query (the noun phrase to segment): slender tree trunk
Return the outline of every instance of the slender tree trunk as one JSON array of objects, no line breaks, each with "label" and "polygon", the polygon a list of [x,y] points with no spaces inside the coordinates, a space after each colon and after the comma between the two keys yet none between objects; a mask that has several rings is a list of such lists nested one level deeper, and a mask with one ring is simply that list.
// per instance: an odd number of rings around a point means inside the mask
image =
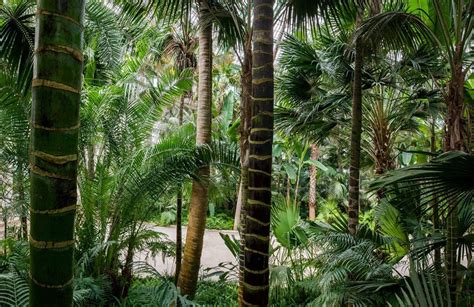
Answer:
[{"label": "slender tree trunk", "polygon": [[[195,294],[200,266],[200,261],[203,243],[203,238],[205,230],[208,204],[208,190],[210,170],[210,166],[204,166],[199,171],[200,181],[194,181],[192,185],[192,191],[187,234],[182,265],[178,280],[178,286],[183,294],[187,294],[191,299]],[[210,145],[211,141],[211,115],[212,93],[212,26],[209,22],[200,26],[199,33],[199,76],[198,93],[197,132],[196,142],[198,146],[206,145]],[[204,21],[209,10],[207,1],[199,1],[199,20]]]},{"label": "slender tree trunk", "polygon": [[[348,213],[349,217],[348,222],[348,229],[352,236],[356,234],[359,221],[360,193],[360,163],[361,145],[362,123],[362,83],[363,51],[361,42],[358,39],[355,44],[355,54],[354,73],[353,86],[352,109],[352,120],[350,152],[351,156],[349,178],[349,198]],[[362,21],[362,10],[359,6],[357,15],[356,28],[358,28]]]},{"label": "slender tree trunk", "polygon": [[245,231],[243,235],[245,242],[242,252],[244,256],[244,265],[241,269],[242,278],[239,285],[241,288],[239,300],[239,306],[267,306],[269,297],[269,247],[271,200],[273,125],[274,78],[273,71],[273,0],[253,0],[253,36],[252,97],[253,101],[250,138],[249,169],[249,194],[245,209]]},{"label": "slender tree trunk", "polygon": [[[248,198],[248,185],[249,149],[249,138],[251,121],[252,103],[251,97],[252,87],[252,39],[251,32],[249,32],[244,47],[244,63],[243,63],[241,80],[242,88],[242,93],[240,109],[241,122],[240,127],[240,140],[241,162],[241,179],[237,204],[234,222],[234,230],[237,230],[240,225],[240,235],[246,232],[245,224],[246,216],[245,208]],[[244,277],[242,268],[245,267],[245,257],[244,253],[240,253],[239,258],[239,285],[243,284],[244,280]],[[240,245],[241,250],[245,250],[245,240],[244,236],[241,236]],[[243,295],[243,288],[239,286],[238,292],[238,296],[240,299]],[[249,19],[251,15],[251,3],[248,1]]]},{"label": "slender tree trunk", "polygon": [[82,67],[83,59],[82,50],[83,15],[85,0],[69,1],[42,0],[38,2],[36,24],[34,75],[32,85],[33,100],[30,163],[31,182],[30,227],[30,306],[72,306],[73,290],[73,272],[74,224],[77,196],[77,170],[80,96],[82,79]]},{"label": "slender tree trunk", "polygon": [[[447,124],[446,151],[452,151],[456,150],[468,152],[466,145],[463,117],[464,105],[463,97],[464,83],[464,74],[462,68],[462,52],[459,45],[456,48],[456,54],[454,68],[451,79],[448,85],[448,96],[446,100],[448,112]],[[449,202],[449,210],[447,218],[447,232],[446,255],[446,263],[448,280],[452,302],[456,304],[458,296],[457,289],[458,284],[457,273],[457,251],[458,229],[458,210],[456,202]]]},{"label": "slender tree trunk", "polygon": [[291,202],[291,180],[289,175],[287,173],[286,184],[286,205],[289,206],[290,206]]},{"label": "slender tree trunk", "polygon": [[[317,207],[317,168],[315,165],[311,165],[310,170],[310,176],[309,199],[309,219],[310,221],[314,221],[316,219],[317,215],[318,208]],[[311,148],[311,159],[316,161],[319,157],[319,150],[317,145],[312,143]]]},{"label": "slender tree trunk", "polygon": [[133,272],[132,268],[134,252],[133,251],[133,240],[134,239],[130,238],[130,242],[128,246],[124,265],[121,274],[120,283],[121,281],[120,294],[119,299],[123,300],[123,299],[127,297],[132,283]]},{"label": "slender tree trunk", "polygon": [[91,144],[92,145],[88,146],[87,153],[87,175],[89,180],[93,180],[95,176],[95,160],[94,162],[95,157],[94,146]]},{"label": "slender tree trunk", "polygon": [[25,203],[24,177],[23,169],[23,165],[20,161],[18,165],[17,172],[16,181],[14,185],[14,190],[17,195],[18,203],[17,203],[20,215],[20,227],[21,225],[20,238],[28,241],[28,226],[27,207]]},{"label": "slender tree trunk", "polygon": [[25,203],[25,193],[24,189],[23,172],[24,171],[20,170],[21,174],[18,184],[18,197],[21,213],[21,218],[20,216],[21,223],[21,227],[22,239],[27,240],[28,238],[28,224],[27,209]]},{"label": "slender tree trunk", "polygon": [[240,108],[240,131],[241,173],[241,177],[234,221],[234,230],[237,230],[240,224],[242,212],[242,209],[247,200],[248,194],[248,153],[249,147],[248,138],[250,131],[251,96],[252,82],[252,70],[251,37],[249,37],[245,43],[244,52],[244,56],[241,79],[242,92]]},{"label": "slender tree trunk", "polygon": [[[176,208],[176,260],[175,279],[175,283],[177,284],[181,268],[182,258],[182,213],[183,195],[182,188],[181,184],[178,188]],[[183,123],[184,106],[185,98],[183,95],[181,98],[179,112],[179,125],[181,126]]]},{"label": "slender tree trunk", "polygon": [[[433,212],[432,220],[433,222],[433,229],[434,231],[438,231],[440,227],[440,221],[439,212],[438,199],[435,197],[432,204]],[[430,146],[430,150],[432,154],[436,153],[436,131],[435,120],[433,117],[431,124]],[[441,248],[437,246],[434,250],[434,266],[438,272],[441,270]]]}]

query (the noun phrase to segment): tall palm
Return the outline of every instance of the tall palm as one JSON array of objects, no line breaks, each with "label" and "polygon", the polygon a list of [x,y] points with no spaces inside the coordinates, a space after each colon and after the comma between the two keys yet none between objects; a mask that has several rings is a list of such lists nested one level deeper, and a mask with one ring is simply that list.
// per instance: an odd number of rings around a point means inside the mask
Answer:
[{"label": "tall palm", "polygon": [[[147,18],[151,13],[161,20],[167,22],[175,21],[178,16],[185,16],[196,4],[198,11],[199,32],[198,36],[199,44],[199,57],[198,61],[199,70],[197,119],[196,128],[196,145],[201,146],[209,146],[211,141],[211,115],[212,93],[212,29],[211,6],[215,5],[214,1],[200,0],[149,1],[143,1],[133,2],[122,0],[114,0],[114,3],[118,4],[126,15],[130,16],[132,20]],[[209,166],[203,166],[200,170],[198,176],[201,180],[193,182],[187,234],[182,264],[177,284],[183,294],[193,297],[195,292],[199,272],[208,203],[208,191],[210,170]]]},{"label": "tall palm", "polygon": [[[355,48],[353,81],[352,88],[353,93],[352,98],[352,121],[351,132],[350,155],[349,185],[348,222],[348,228],[350,233],[355,235],[359,221],[360,193],[360,170],[361,148],[362,126],[362,73],[364,58],[364,42],[357,36],[354,41]],[[378,14],[381,8],[381,0],[371,0],[369,1],[357,1],[357,9],[355,27],[357,30],[361,25],[364,18],[364,13],[367,6],[371,15]]]},{"label": "tall palm", "polygon": [[253,46],[252,69],[252,100],[253,98],[251,129],[249,139],[249,163],[248,174],[249,178],[248,197],[245,212],[245,227],[243,235],[244,241],[243,245],[244,263],[240,282],[239,303],[244,306],[258,305],[263,306],[268,305],[269,282],[269,267],[268,269],[271,196],[272,150],[273,138],[273,95],[274,91],[273,66],[273,0],[254,0],[253,15]]},{"label": "tall palm", "polygon": [[31,198],[30,211],[31,219],[30,242],[30,277],[31,281],[30,306],[72,306],[72,296],[74,236],[73,232],[77,197],[76,185],[77,175],[79,120],[79,109],[82,78],[82,26],[85,0],[73,2],[39,1],[36,36],[35,71],[32,84],[33,97],[31,143]]},{"label": "tall palm", "polygon": [[[181,18],[179,25],[180,32],[170,36],[165,51],[175,57],[176,66],[178,71],[183,71],[188,69],[195,70],[196,66],[196,62],[195,51],[197,43],[192,28],[191,11],[187,11]],[[182,222],[183,194],[182,187],[178,187],[176,203],[176,258],[175,281],[177,283],[181,269],[182,255]],[[186,94],[181,97],[179,108],[179,113],[178,117],[179,125],[183,125],[185,104],[185,99],[192,100],[192,88]]]},{"label": "tall palm", "polygon": [[[177,286],[181,289],[182,293],[193,297],[195,293],[200,266],[200,260],[202,251],[208,204],[209,194],[208,195],[210,169],[208,165],[202,167],[198,173],[201,178],[201,181],[193,181],[187,233],[182,266],[179,276]],[[199,146],[209,146],[211,142],[211,120],[212,90],[212,24],[207,17],[210,11],[209,2],[205,0],[198,1],[199,19],[202,23],[199,30],[199,58],[198,104],[196,130],[196,144]]]}]

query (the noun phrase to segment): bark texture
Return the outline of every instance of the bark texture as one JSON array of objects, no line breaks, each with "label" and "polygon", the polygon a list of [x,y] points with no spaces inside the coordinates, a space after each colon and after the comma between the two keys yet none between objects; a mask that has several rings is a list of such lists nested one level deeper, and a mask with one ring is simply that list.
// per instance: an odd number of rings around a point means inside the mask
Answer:
[{"label": "bark texture", "polygon": [[32,87],[33,102],[32,111],[30,166],[31,181],[30,226],[30,306],[72,306],[73,284],[74,223],[77,197],[76,191],[78,147],[80,91],[81,91],[83,58],[82,51],[83,14],[85,1],[81,0],[72,1],[40,0],[37,7],[34,72]]},{"label": "bark texture", "polygon": [[[193,298],[196,290],[201,258],[208,205],[208,190],[210,169],[209,166],[204,166],[198,171],[201,181],[193,181],[190,207],[188,228],[184,250],[182,265],[178,280],[178,286],[183,294]],[[198,100],[196,142],[197,146],[210,145],[211,141],[211,114],[212,92],[212,25],[208,23],[200,25],[199,34],[199,65]],[[204,21],[208,10],[208,5],[207,1],[199,1],[199,20]]]},{"label": "bark texture", "polygon": [[237,230],[240,224],[242,213],[242,209],[248,198],[248,165],[249,137],[251,121],[251,101],[252,79],[252,65],[251,42],[251,37],[249,37],[246,42],[244,49],[244,57],[241,78],[241,84],[242,88],[240,108],[240,131],[241,177],[234,221],[234,230]]},{"label": "bark texture", "polygon": [[[362,46],[360,41],[356,41],[355,52],[354,74],[353,81],[352,114],[352,124],[351,133],[350,156],[349,187],[348,224],[348,230],[352,235],[356,234],[359,220],[360,192],[360,162],[361,146],[362,124],[362,71],[363,61]],[[361,23],[362,14],[359,9],[357,25]]]},{"label": "bark texture", "polygon": [[253,39],[252,92],[252,110],[249,159],[249,194],[245,209],[245,218],[244,245],[242,251],[245,265],[241,267],[240,293],[239,302],[240,306],[267,306],[269,297],[269,244],[271,201],[273,122],[274,79],[273,68],[273,0],[254,0],[253,17]]},{"label": "bark texture", "polygon": [[[310,176],[309,199],[309,220],[313,222],[316,218],[318,213],[316,212],[318,211],[317,206],[317,168],[315,165],[311,165],[310,170]],[[319,156],[319,150],[317,145],[312,143],[311,148],[311,159],[314,160],[318,160]]]},{"label": "bark texture", "polygon": [[[466,133],[463,120],[464,102],[464,74],[462,68],[462,51],[458,45],[454,64],[454,70],[452,73],[451,79],[448,85],[448,91],[446,99],[448,115],[447,121],[447,134],[445,146],[445,151],[462,151],[469,152],[466,143]],[[449,204],[449,210],[447,220],[446,264],[448,281],[452,303],[456,304],[458,298],[457,257],[458,225],[458,210],[457,205],[453,200]]]}]

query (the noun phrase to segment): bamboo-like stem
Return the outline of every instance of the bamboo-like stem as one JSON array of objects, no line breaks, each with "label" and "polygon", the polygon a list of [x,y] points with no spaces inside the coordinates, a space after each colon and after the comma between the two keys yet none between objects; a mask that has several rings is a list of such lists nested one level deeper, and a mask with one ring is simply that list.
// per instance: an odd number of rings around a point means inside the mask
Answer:
[{"label": "bamboo-like stem", "polygon": [[253,0],[253,37],[252,80],[252,114],[251,121],[249,161],[249,194],[245,209],[245,229],[243,233],[244,244],[241,251],[244,264],[241,268],[241,277],[239,295],[239,306],[267,306],[269,298],[269,243],[271,202],[273,123],[274,80],[273,69],[273,0]]},{"label": "bamboo-like stem", "polygon": [[79,110],[82,81],[82,28],[85,0],[70,1],[40,0],[37,7],[34,72],[32,87],[33,102],[32,107],[32,118],[30,168],[31,172],[30,235],[30,306],[72,306],[73,290],[73,263],[75,210],[62,210],[76,205],[77,197],[76,187],[79,126]]}]

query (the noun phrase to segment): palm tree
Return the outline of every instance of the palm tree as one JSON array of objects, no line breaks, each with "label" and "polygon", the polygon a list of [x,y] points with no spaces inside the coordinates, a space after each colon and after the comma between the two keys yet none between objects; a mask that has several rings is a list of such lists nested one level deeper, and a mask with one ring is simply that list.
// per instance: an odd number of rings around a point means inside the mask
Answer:
[{"label": "palm tree", "polygon": [[[209,166],[203,166],[198,173],[201,180],[193,182],[189,216],[188,229],[187,233],[182,266],[177,285],[180,289],[182,293],[193,297],[196,290],[197,281],[200,267],[200,261],[202,250],[209,196],[208,192],[210,170]],[[196,133],[196,144],[199,146],[209,146],[211,142],[211,116],[212,94],[212,24],[208,18],[210,11],[209,2],[205,0],[198,1],[199,19],[202,23],[199,30],[199,62],[198,103]]]},{"label": "palm tree", "polygon": [[[167,22],[173,21],[179,16],[186,16],[196,2],[198,11],[199,32],[198,36],[199,44],[199,54],[198,65],[199,69],[196,141],[197,146],[209,146],[211,142],[211,115],[212,93],[212,29],[211,6],[216,3],[206,0],[192,0],[158,1],[147,3],[141,1],[133,3],[122,0],[113,1],[121,6],[122,11],[133,19],[146,18],[149,14],[153,14]],[[192,298],[195,292],[200,265],[209,195],[208,191],[210,170],[209,166],[203,166],[196,175],[201,180],[193,182],[190,206],[188,228],[182,264],[177,284],[182,293]]]},{"label": "palm tree", "polygon": [[252,100],[253,98],[251,129],[249,139],[249,164],[248,173],[249,179],[247,204],[245,210],[245,227],[243,235],[243,244],[244,264],[240,281],[239,302],[242,306],[256,305],[263,306],[268,305],[269,282],[269,269],[268,265],[269,251],[269,246],[271,195],[272,152],[273,136],[273,86],[274,82],[273,75],[273,0],[254,0],[253,15],[253,45],[252,68]]},{"label": "palm tree", "polygon": [[79,108],[82,77],[82,26],[85,1],[65,2],[49,2],[41,1],[38,5],[38,11],[36,36],[35,71],[32,84],[33,97],[31,139],[31,198],[30,211],[31,219],[30,242],[30,306],[72,306],[73,284],[74,221],[77,197],[76,189],[78,152],[79,120]]},{"label": "palm tree", "polygon": [[[190,69],[194,71],[196,67],[196,62],[195,51],[197,43],[192,28],[191,11],[187,11],[180,21],[179,26],[181,32],[174,35],[170,35],[165,51],[175,57],[176,66],[178,71],[182,71]],[[178,283],[179,274],[181,269],[182,255],[182,222],[183,194],[182,187],[178,187],[176,202],[176,258],[175,283]],[[191,102],[193,94],[191,88],[186,94],[181,97],[179,108],[178,120],[180,126],[183,125],[184,116],[185,100],[187,97]]]},{"label": "palm tree", "polygon": [[[474,3],[470,1],[463,1],[449,2],[435,0],[422,7],[415,3],[413,7],[408,7],[413,12],[407,12],[407,7],[402,7],[402,9],[377,15],[367,20],[358,33],[358,37],[369,38],[374,45],[382,44],[390,49],[397,50],[416,45],[424,41],[434,42],[449,65],[449,74],[446,86],[443,90],[444,98],[447,108],[445,147],[446,151],[459,150],[469,152],[466,128],[464,122],[465,107],[464,100],[464,78],[471,65],[465,65],[464,61],[467,56],[467,49],[474,26],[473,18],[474,12]],[[452,300],[456,302],[457,268],[456,244],[457,238],[457,207],[453,204],[449,210],[450,214],[447,221],[448,237],[446,251],[448,278]]]},{"label": "palm tree", "polygon": [[[351,234],[355,235],[359,221],[360,193],[360,168],[361,148],[362,126],[362,73],[364,58],[364,42],[357,36],[354,41],[355,54],[354,57],[354,68],[352,90],[353,90],[352,101],[352,124],[351,128],[350,161],[349,180],[348,227]],[[357,9],[355,27],[356,31],[360,27],[363,21],[365,8],[368,6],[371,16],[379,13],[381,4],[380,0],[371,0],[366,3],[363,1],[357,1]]]}]

